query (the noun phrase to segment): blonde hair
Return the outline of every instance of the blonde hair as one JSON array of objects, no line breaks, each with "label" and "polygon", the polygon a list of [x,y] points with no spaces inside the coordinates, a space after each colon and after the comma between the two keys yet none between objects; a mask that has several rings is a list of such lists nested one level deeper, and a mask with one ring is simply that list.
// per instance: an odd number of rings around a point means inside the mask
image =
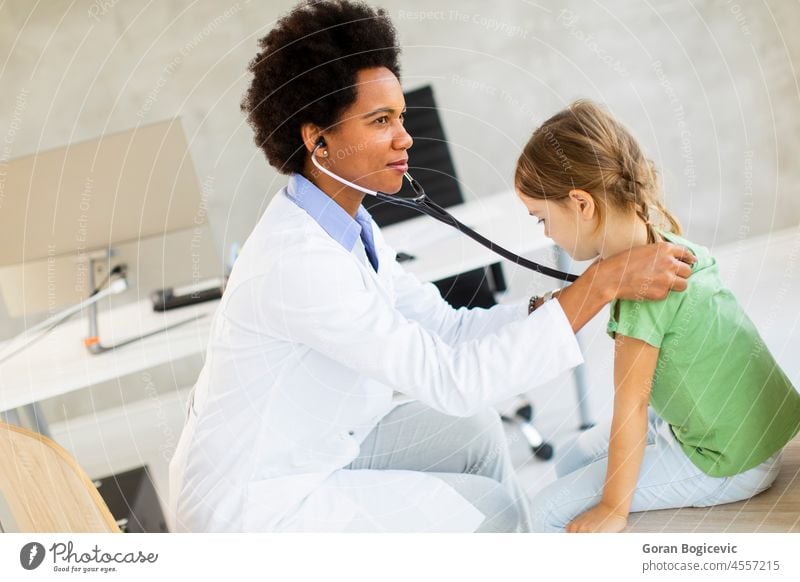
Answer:
[{"label": "blonde hair", "polygon": [[623,210],[632,210],[648,225],[648,237],[656,241],[653,231],[653,220],[664,229],[679,235],[683,232],[677,220],[662,203],[657,172],[653,163],[645,157],[639,145],[629,131],[598,105],[588,100],[578,100],[546,121],[535,131],[518,159],[515,175],[515,187],[520,194],[536,199],[567,200],[572,189],[587,190],[595,199],[600,220],[608,205]]}]

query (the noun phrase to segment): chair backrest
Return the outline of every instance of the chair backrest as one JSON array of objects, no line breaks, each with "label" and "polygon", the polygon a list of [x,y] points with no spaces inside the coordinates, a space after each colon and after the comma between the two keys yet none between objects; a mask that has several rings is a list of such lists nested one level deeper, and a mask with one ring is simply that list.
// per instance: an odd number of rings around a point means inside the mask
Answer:
[{"label": "chair backrest", "polygon": [[35,432],[0,422],[0,495],[15,524],[2,524],[5,530],[23,532],[116,533],[120,532],[112,515],[92,482],[70,454],[53,441]]},{"label": "chair backrest", "polygon": [[[409,152],[409,171],[423,186],[429,198],[444,208],[463,202],[463,198],[440,117],[437,110],[432,87],[428,85],[404,94],[407,111],[404,126],[414,140],[414,144]],[[382,227],[419,216],[416,211],[387,203],[367,196],[363,202],[377,224]],[[399,196],[408,197],[416,195],[405,179]]]}]

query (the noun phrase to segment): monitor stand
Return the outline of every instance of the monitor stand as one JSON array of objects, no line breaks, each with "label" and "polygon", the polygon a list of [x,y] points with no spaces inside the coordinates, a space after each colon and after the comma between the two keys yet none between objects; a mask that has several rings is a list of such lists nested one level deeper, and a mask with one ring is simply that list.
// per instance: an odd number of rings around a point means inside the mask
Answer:
[{"label": "monitor stand", "polygon": [[[108,264],[108,268],[109,278],[111,275],[111,267],[110,262],[112,257],[116,254],[113,248],[107,248],[82,255],[81,260],[88,261],[88,276],[89,286],[93,295],[97,289],[96,272],[96,266],[102,262]],[[94,301],[88,308],[87,315],[89,328],[88,333],[88,337],[84,339],[84,344],[89,352],[96,355],[107,350],[100,344],[98,318],[98,305]]]}]

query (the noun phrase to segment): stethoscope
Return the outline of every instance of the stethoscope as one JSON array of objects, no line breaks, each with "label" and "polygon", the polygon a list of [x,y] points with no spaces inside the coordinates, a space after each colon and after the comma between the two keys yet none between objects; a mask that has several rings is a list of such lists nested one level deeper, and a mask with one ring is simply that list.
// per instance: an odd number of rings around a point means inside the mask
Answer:
[{"label": "stethoscope", "polygon": [[420,183],[407,172],[403,175],[417,195],[413,197],[406,197],[392,196],[368,189],[342,178],[321,165],[316,158],[316,151],[321,147],[325,146],[324,138],[319,138],[311,154],[312,163],[322,172],[338,182],[366,194],[395,205],[408,208],[427,215],[458,230],[492,251],[515,264],[519,265],[544,275],[566,282],[574,282],[579,277],[537,263],[519,256],[507,250],[481,235],[462,223],[437,204],[428,198]]}]

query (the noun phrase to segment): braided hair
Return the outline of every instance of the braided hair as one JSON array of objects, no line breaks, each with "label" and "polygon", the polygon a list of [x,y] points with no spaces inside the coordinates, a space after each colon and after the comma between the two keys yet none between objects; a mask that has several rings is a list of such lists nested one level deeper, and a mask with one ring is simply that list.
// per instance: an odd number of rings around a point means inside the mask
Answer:
[{"label": "braided hair", "polygon": [[586,190],[595,198],[600,219],[610,206],[624,210],[632,210],[647,226],[649,242],[656,242],[655,226],[680,235],[681,227],[674,215],[667,210],[662,201],[657,171],[653,162],[646,158],[639,144],[628,130],[599,105],[589,100],[578,100],[546,121],[535,131],[518,159],[515,175],[515,187],[522,194],[533,198],[553,200],[566,200],[573,189]]}]

